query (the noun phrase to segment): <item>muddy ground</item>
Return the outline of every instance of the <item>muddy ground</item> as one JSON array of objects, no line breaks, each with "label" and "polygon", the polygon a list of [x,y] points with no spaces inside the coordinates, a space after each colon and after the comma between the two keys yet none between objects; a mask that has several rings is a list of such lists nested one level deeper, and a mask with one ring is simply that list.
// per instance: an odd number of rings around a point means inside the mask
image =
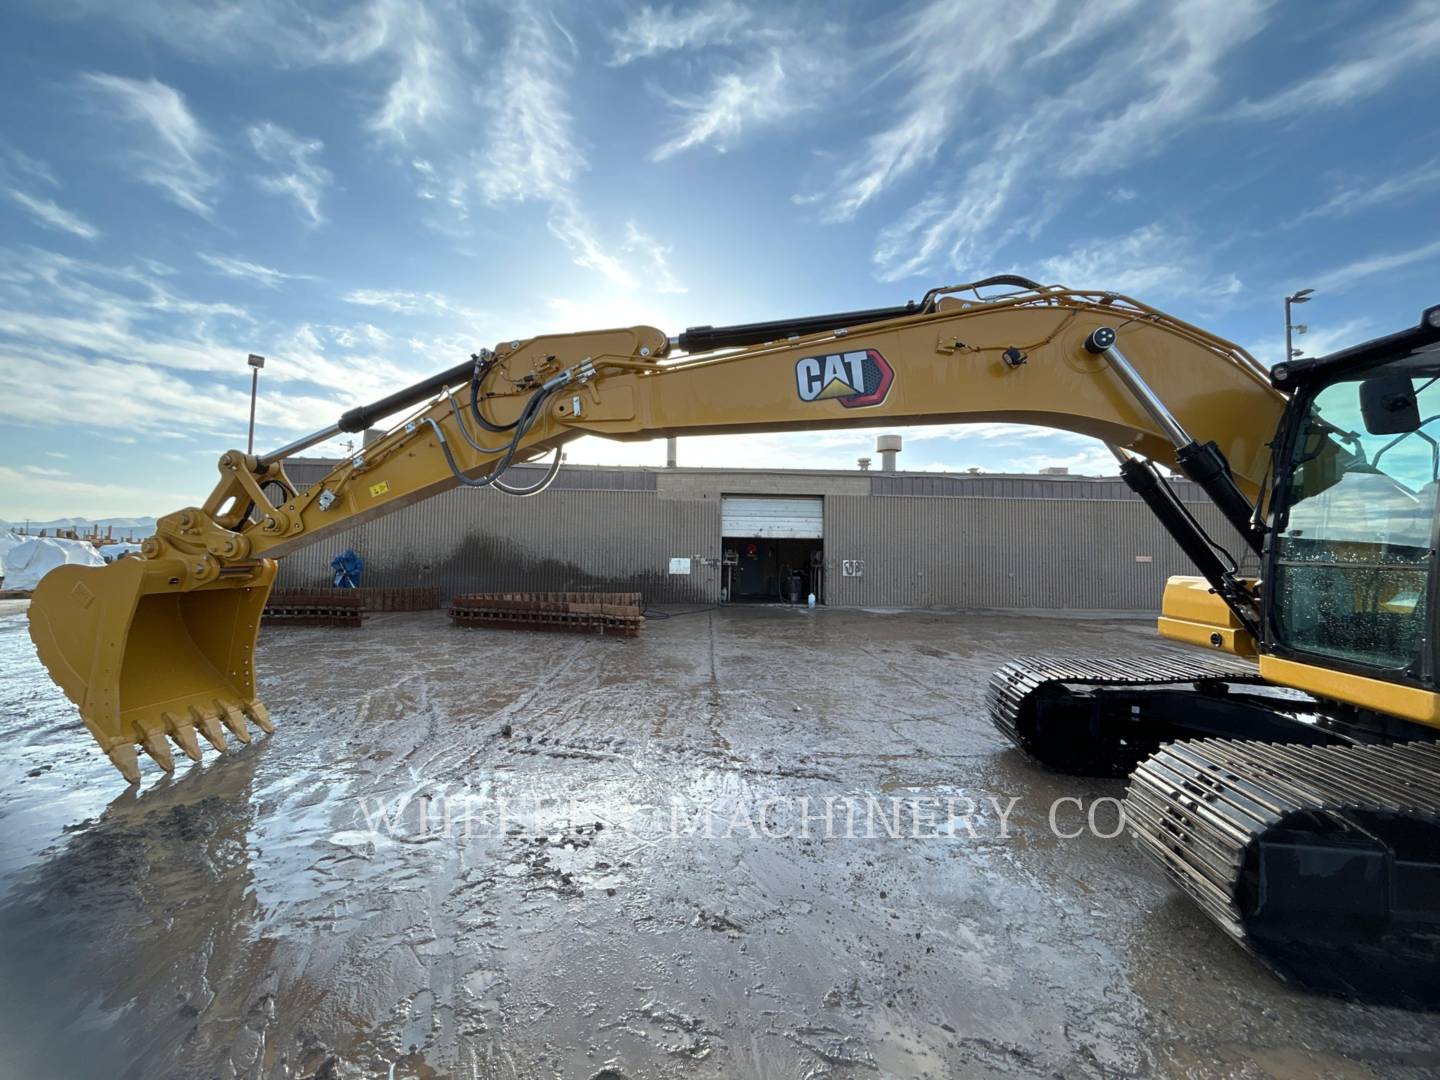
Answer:
[{"label": "muddy ground", "polygon": [[1440,1073],[1440,1018],[1316,997],[1280,984],[1202,918],[1112,829],[1114,804],[1098,803],[1095,831],[1059,840],[1049,825],[1052,804],[1061,831],[1083,830],[1086,806],[1122,794],[1122,783],[1059,778],[1030,766],[989,728],[982,699],[988,672],[1016,653],[1154,651],[1147,620],[756,608],[652,620],[638,641],[451,628],[440,613],[372,616],[363,630],[266,630],[259,665],[277,733],[159,780],[127,792],[36,662],[21,612],[0,613],[0,1075],[19,1077],[645,1077],[1260,1076],[1411,1077]]}]

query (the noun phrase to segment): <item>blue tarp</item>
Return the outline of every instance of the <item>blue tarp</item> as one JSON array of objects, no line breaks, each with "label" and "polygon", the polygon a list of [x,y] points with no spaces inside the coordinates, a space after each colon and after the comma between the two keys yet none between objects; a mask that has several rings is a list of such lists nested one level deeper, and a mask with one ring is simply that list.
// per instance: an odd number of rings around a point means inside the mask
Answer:
[{"label": "blue tarp", "polygon": [[347,549],[332,560],[331,567],[335,572],[334,585],[339,588],[359,588],[363,567],[363,560],[351,549]]}]

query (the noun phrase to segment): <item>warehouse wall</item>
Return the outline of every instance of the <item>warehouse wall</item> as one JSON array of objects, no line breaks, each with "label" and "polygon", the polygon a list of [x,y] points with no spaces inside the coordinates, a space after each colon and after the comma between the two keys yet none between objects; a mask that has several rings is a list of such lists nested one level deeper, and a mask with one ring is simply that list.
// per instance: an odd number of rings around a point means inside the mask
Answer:
[{"label": "warehouse wall", "polygon": [[[653,603],[711,602],[719,596],[719,501],[659,501],[652,474],[635,471],[564,470],[550,491],[523,500],[480,489],[456,488],[414,507],[340,533],[285,557],[277,585],[290,588],[330,583],[329,560],[349,546],[366,562],[365,585],[378,586],[436,585],[444,598],[472,591],[640,591]],[[324,476],[324,467],[287,465],[287,472],[297,485],[305,486]],[[687,577],[668,574],[670,557],[692,556],[692,573]],[[523,486],[539,478],[541,470],[513,470],[510,481]]]},{"label": "warehouse wall", "polygon": [[[825,518],[827,577],[825,601],[838,606],[1156,610],[1166,578],[1196,571],[1143,505],[1136,500],[901,496],[827,497]],[[1205,528],[1238,554],[1240,542],[1213,507],[1191,507]],[[846,561],[863,561],[863,576],[844,577]]]},{"label": "warehouse wall", "polygon": [[[722,494],[823,495],[825,502],[826,603],[838,606],[1156,610],[1167,576],[1195,571],[1146,510],[1117,480],[1058,477],[936,476],[918,474],[740,472],[585,468],[563,468],[553,487],[535,498],[514,499],[490,491],[460,488],[295,552],[282,561],[280,586],[328,584],[330,558],[351,546],[366,562],[366,584],[377,586],[434,585],[446,598],[462,592],[502,590],[641,590],[652,603],[701,603],[719,600],[720,510]],[[1211,534],[1239,554],[1241,541],[1192,485],[1182,482],[1175,488]],[[300,461],[286,466],[291,478],[302,487],[321,479],[331,463]],[[675,557],[690,558],[690,575],[670,575],[668,562]],[[864,562],[862,576],[844,577],[844,561]],[[522,470],[511,480],[522,485],[539,478],[539,471]]]}]

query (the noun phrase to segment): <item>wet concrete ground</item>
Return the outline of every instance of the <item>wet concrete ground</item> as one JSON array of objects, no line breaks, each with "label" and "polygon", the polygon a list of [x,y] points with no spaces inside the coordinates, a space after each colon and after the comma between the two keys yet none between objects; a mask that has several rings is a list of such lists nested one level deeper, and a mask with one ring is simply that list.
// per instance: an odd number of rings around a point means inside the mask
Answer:
[{"label": "wet concrete ground", "polygon": [[[0,616],[0,1077],[833,1077],[1070,1076],[1414,1077],[1440,1074],[1440,1018],[1319,998],[1280,984],[1206,922],[1129,845],[1085,831],[1085,806],[1122,795],[1122,783],[1056,777],[1030,766],[989,728],[982,699],[988,672],[1013,654],[1153,652],[1152,626],[1145,620],[753,608],[652,620],[637,641],[452,628],[439,613],[373,616],[362,631],[287,628],[262,635],[262,689],[279,731],[248,745],[127,793],[34,658],[22,613]],[[1112,831],[1114,803],[1100,802],[1096,832]]]}]

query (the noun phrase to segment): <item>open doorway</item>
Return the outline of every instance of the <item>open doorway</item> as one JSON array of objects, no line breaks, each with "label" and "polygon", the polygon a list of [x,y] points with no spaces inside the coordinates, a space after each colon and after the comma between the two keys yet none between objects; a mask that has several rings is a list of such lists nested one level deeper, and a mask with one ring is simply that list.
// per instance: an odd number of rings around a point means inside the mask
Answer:
[{"label": "open doorway", "polygon": [[727,601],[805,604],[813,591],[818,603],[823,602],[823,541],[818,538],[725,537],[722,541],[725,574],[722,586]]},{"label": "open doorway", "polygon": [[721,502],[722,560],[722,597],[729,602],[749,602],[806,604],[812,592],[820,604],[824,597],[823,566],[823,498],[818,496],[748,495],[723,495]]}]

